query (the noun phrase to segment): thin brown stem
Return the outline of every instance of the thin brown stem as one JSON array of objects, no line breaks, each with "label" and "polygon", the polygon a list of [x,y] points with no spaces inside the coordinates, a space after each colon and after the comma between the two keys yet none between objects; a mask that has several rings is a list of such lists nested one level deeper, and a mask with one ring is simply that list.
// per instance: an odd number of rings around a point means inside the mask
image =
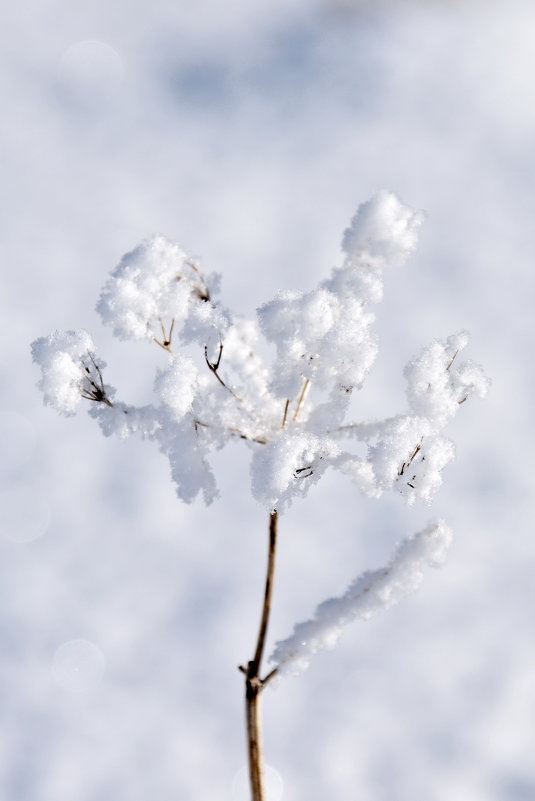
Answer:
[{"label": "thin brown stem", "polygon": [[223,344],[220,342],[218,355],[215,362],[211,362],[208,357],[208,349],[205,345],[204,351],[206,364],[218,381],[235,399],[241,403],[243,403],[243,399],[232,390],[232,388],[227,385],[219,375],[218,370],[221,360],[223,349]]},{"label": "thin brown stem", "polygon": [[254,660],[256,675],[258,675],[265,646],[265,641],[271,608],[273,589],[275,565],[278,521],[278,512],[274,511],[270,514],[269,535],[268,564],[267,570],[262,614],[255,653]]},{"label": "thin brown stem", "polygon": [[275,510],[270,516],[268,561],[261,619],[254,656],[252,660],[248,662],[247,669],[240,668],[245,674],[246,704],[246,715],[249,769],[250,782],[252,795],[252,801],[266,801],[261,708],[261,694],[264,684],[260,677],[260,671],[271,610],[275,568],[278,514]]},{"label": "thin brown stem", "polygon": [[307,396],[310,389],[311,383],[309,379],[306,379],[303,386],[297,405],[295,412],[293,416],[293,421],[296,422],[302,407],[303,406]]},{"label": "thin brown stem", "polygon": [[176,277],[177,281],[184,280],[191,285],[192,291],[195,296],[201,300],[206,302],[210,301],[210,293],[206,285],[204,275],[194,262],[189,259],[185,264],[199,277],[199,283],[190,276],[185,275],[181,273],[176,273]]},{"label": "thin brown stem", "polygon": [[[80,393],[83,398],[94,402],[103,403],[113,408],[113,404],[107,397],[103,380],[101,369],[91,353],[87,353],[98,378],[98,383],[93,379],[90,368],[85,364],[83,360],[81,362],[84,369],[85,375],[82,380],[80,387]],[[87,382],[90,386],[85,386],[83,381]]]},{"label": "thin brown stem", "polygon": [[160,318],[159,320],[162,332],[162,342],[155,337],[153,337],[153,341],[161,347],[166,350],[170,353],[172,353],[172,337],[175,321],[173,317],[170,327],[169,332],[170,333],[166,333],[164,325],[162,320]]},{"label": "thin brown stem", "polygon": [[[264,437],[250,437],[244,433],[239,429],[231,427],[223,427],[221,430],[230,432],[232,435],[236,436],[241,439],[253,442],[259,444],[267,444],[268,440]],[[216,428],[212,424],[204,422],[198,419],[194,419],[194,424],[196,431],[197,427],[208,428]]]},{"label": "thin brown stem", "polygon": [[449,363],[445,369],[449,372],[458,354],[459,350],[458,348],[453,355]]},{"label": "thin brown stem", "polygon": [[246,679],[246,716],[248,743],[249,771],[252,801],[266,801],[263,748],[261,708],[261,697],[260,688]]},{"label": "thin brown stem", "polygon": [[264,687],[277,675],[279,670],[278,667],[276,667],[270,671],[264,678],[261,682],[262,683],[262,687]]},{"label": "thin brown stem", "polygon": [[287,421],[288,412],[291,401],[290,399],[287,399],[285,403],[285,407],[282,421],[281,428],[284,429]]},{"label": "thin brown stem", "polygon": [[240,430],[236,428],[228,427],[224,429],[237,436],[241,439],[250,441],[259,444],[267,444],[268,440],[263,437],[250,437],[245,434]]},{"label": "thin brown stem", "polygon": [[111,408],[113,404],[108,398],[104,396],[100,397],[96,397],[96,396],[92,394],[87,394],[83,389],[80,394],[82,398],[95,402],[101,402],[105,404]]}]

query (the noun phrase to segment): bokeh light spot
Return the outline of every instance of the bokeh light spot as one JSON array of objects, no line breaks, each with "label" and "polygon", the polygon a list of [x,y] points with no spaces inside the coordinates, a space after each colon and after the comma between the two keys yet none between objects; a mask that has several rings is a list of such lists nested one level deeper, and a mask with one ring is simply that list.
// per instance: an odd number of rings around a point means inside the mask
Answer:
[{"label": "bokeh light spot", "polygon": [[105,668],[105,658],[100,649],[90,641],[83,639],[73,639],[62,644],[56,651],[53,658],[52,670],[54,678],[61,687],[71,693],[84,693],[90,691],[100,684]]}]

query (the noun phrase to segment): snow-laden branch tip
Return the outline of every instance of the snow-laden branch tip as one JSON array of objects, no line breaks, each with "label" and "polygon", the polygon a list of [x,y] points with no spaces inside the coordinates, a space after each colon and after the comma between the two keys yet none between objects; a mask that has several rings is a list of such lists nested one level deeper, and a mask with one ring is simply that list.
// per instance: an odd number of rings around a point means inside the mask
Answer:
[{"label": "snow-laden branch tip", "polygon": [[[385,421],[346,421],[352,392],[361,388],[378,353],[373,329],[374,307],[382,299],[384,270],[400,266],[415,248],[423,215],[408,208],[393,194],[383,191],[360,206],[343,238],[341,264],[312,291],[283,291],[258,309],[257,320],[244,320],[218,301],[219,278],[214,274],[206,275],[199,262],[161,235],[152,236],[122,258],[103,288],[97,307],[102,319],[120,339],[146,340],[159,353],[154,386],[156,401],[139,408],[115,398],[115,390],[105,382],[104,363],[98,356],[87,331],[60,331],[36,341],[32,347],[33,358],[40,367],[44,401],[63,414],[73,415],[82,401],[90,402],[90,412],[106,435],[115,434],[122,438],[135,434],[154,440],[168,458],[178,497],[189,503],[201,493],[208,504],[218,495],[209,460],[211,452],[238,438],[252,450],[251,472],[252,494],[269,511],[284,512],[295,498],[304,497],[329,468],[342,471],[368,497],[378,498],[389,489],[403,493],[408,503],[431,500],[442,481],[442,471],[455,454],[452,443],[441,433],[463,403],[472,396],[485,397],[489,384],[480,366],[459,358],[469,339],[465,332],[431,344],[405,368],[408,408]],[[275,345],[276,355],[270,365],[257,353],[260,334]],[[198,360],[180,352],[180,347],[193,344],[198,346]],[[366,443],[366,453],[351,451],[351,439]]]},{"label": "snow-laden branch tip", "polygon": [[96,358],[94,345],[90,336],[85,330],[76,331],[57,331],[47,337],[42,337],[34,341],[31,347],[33,360],[41,367],[42,376],[37,386],[42,390],[45,404],[50,405],[66,417],[74,415],[80,402],[85,399],[110,406],[114,392],[113,388],[103,384],[102,372],[106,365],[102,360]]},{"label": "snow-laden branch tip", "polygon": [[417,590],[421,584],[427,567],[439,567],[444,561],[452,540],[452,533],[442,520],[430,524],[422,531],[400,543],[387,567],[364,573],[354,580],[342,596],[328,599],[318,606],[312,619],[296,624],[291,636],[277,643],[269,661],[275,663],[278,675],[287,674],[298,675],[308,667],[312,656],[319,651],[333,648],[348,625],[358,618],[368,620],[379,612],[396,604],[405,596]]}]

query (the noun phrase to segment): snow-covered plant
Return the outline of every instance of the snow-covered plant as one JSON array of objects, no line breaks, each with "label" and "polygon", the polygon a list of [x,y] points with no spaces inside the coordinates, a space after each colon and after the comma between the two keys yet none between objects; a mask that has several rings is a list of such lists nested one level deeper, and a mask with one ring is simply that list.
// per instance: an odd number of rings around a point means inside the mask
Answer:
[{"label": "snow-covered plant", "polygon": [[[253,495],[269,514],[269,551],[264,604],[253,658],[240,668],[245,675],[251,789],[254,801],[265,800],[260,712],[260,695],[273,676],[304,671],[314,653],[335,644],[346,625],[356,618],[368,618],[418,588],[427,567],[442,564],[452,537],[445,523],[439,520],[399,544],[388,566],[357,577],[342,596],[322,602],[310,620],[296,624],[292,635],[277,644],[271,656],[272,670],[262,677],[261,670],[272,597],[278,518],[297,497],[304,497],[330,467],[347,475],[364,495],[378,499],[387,489],[401,493],[409,504],[431,501],[442,481],[443,468],[454,458],[454,446],[442,433],[461,405],[473,396],[484,398],[490,384],[479,366],[460,357],[469,340],[465,331],[430,344],[406,366],[407,408],[397,416],[381,421],[345,422],[352,393],[360,389],[377,356],[373,307],[382,299],[384,270],[401,265],[415,247],[422,216],[402,204],[394,194],[382,192],[360,206],[343,238],[344,261],[312,292],[284,291],[258,309],[256,322],[235,315],[218,300],[219,276],[204,274],[198,261],[161,235],[151,237],[123,257],[102,290],[96,309],[120,339],[146,340],[168,351],[168,363],[156,372],[154,387],[157,403],[138,408],[115,399],[115,390],[104,381],[105,366],[86,331],[60,331],[32,343],[33,360],[41,367],[44,402],[71,416],[85,400],[104,434],[124,438],[136,433],[155,442],[168,458],[178,497],[189,503],[200,493],[209,505],[217,496],[217,486],[209,461],[209,453],[238,438],[251,450],[251,485]],[[267,366],[256,350],[260,333],[277,348],[273,363]],[[198,361],[180,352],[180,344],[200,346]]]}]

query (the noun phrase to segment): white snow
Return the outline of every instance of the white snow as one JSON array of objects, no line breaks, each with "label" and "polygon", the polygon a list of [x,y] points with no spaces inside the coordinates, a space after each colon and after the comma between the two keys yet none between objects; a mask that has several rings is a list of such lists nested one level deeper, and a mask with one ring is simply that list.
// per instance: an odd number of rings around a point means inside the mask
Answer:
[{"label": "white snow", "polygon": [[404,597],[418,589],[424,577],[426,568],[440,566],[445,560],[453,535],[444,522],[440,520],[430,524],[422,531],[401,542],[388,565],[383,568],[363,573],[354,580],[342,596],[328,599],[320,604],[310,620],[296,624],[292,635],[286,639],[278,642],[270,658],[277,668],[277,673],[298,675],[308,667],[312,656],[319,651],[333,648],[348,625],[358,618],[368,620],[379,612],[396,604]]},{"label": "white snow", "polygon": [[92,391],[88,379],[93,380],[99,385],[97,367],[102,370],[105,366],[104,362],[94,360],[94,345],[90,336],[85,330],[58,331],[48,336],[39,338],[32,343],[32,358],[41,369],[41,378],[38,384],[43,393],[45,404],[50,405],[62,414],[69,416],[74,414],[82,398],[81,392],[84,388]]},{"label": "white snow", "polygon": [[[266,510],[284,512],[296,497],[304,497],[330,466],[347,474],[364,494],[377,499],[387,489],[399,490],[410,505],[419,499],[429,503],[442,482],[442,470],[454,457],[453,444],[439,433],[470,395],[485,397],[489,384],[481,368],[458,357],[469,341],[465,331],[430,345],[404,369],[411,411],[369,426],[344,422],[352,391],[361,387],[377,355],[377,343],[370,329],[375,317],[370,310],[383,296],[382,270],[402,263],[415,247],[422,215],[409,209],[392,193],[382,191],[360,206],[344,236],[345,262],[333,270],[330,278],[309,292],[285,291],[258,309],[259,330],[276,347],[277,355],[270,367],[257,353],[259,331],[256,322],[233,316],[215,300],[198,263],[163,236],[152,237],[124,256],[103,289],[98,307],[104,321],[111,325],[119,338],[148,339],[168,351],[168,365],[157,370],[154,388],[160,406],[132,407],[121,401],[112,402],[113,390],[103,385],[103,363],[95,360],[91,338],[84,332],[60,332],[34,342],[32,355],[42,369],[41,387],[47,402],[65,414],[74,413],[82,397],[92,402],[91,414],[98,420],[104,434],[124,438],[135,432],[156,442],[169,459],[179,498],[189,502],[202,493],[207,504],[217,496],[216,481],[208,461],[210,452],[239,437],[253,449],[251,465],[252,494]],[[367,458],[340,449],[340,433],[360,433],[368,443]],[[200,365],[178,350],[181,342],[201,345]]]}]

